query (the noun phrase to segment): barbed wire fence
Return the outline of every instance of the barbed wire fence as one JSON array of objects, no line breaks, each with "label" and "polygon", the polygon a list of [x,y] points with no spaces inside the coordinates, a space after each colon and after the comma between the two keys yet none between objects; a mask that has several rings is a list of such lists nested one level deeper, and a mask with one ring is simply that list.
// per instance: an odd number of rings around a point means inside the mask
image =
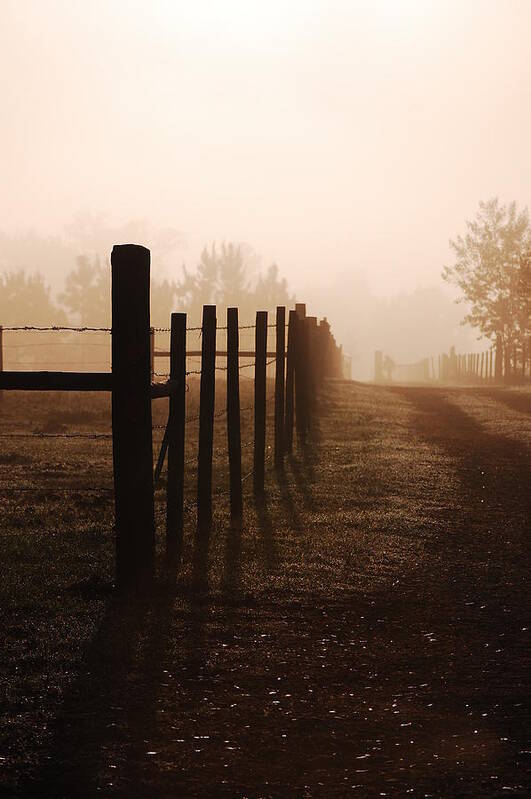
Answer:
[{"label": "barbed wire fence", "polygon": [[[266,464],[282,470],[285,456],[293,450],[294,437],[303,447],[316,409],[315,398],[326,377],[342,377],[342,355],[325,318],[319,325],[315,317],[307,317],[304,303],[291,310],[286,325],[286,308],[277,307],[275,323],[269,323],[267,311],[257,311],[255,322],[239,325],[237,308],[227,309],[227,325],[217,325],[216,306],[204,306],[201,326],[187,327],[186,314],[172,313],[170,327],[149,327],[149,250],[129,244],[112,249],[112,327],[23,324],[0,327],[0,401],[5,391],[108,391],[112,397],[112,425],[109,431],[1,431],[0,438],[10,440],[113,442],[113,485],[87,486],[61,485],[0,485],[0,492],[32,492],[50,495],[86,492],[114,496],[117,583],[121,587],[132,586],[153,571],[155,555],[155,499],[164,492],[166,516],[166,555],[175,564],[181,560],[185,514],[191,507],[185,499],[185,468],[196,464],[196,493],[197,537],[205,539],[211,534],[214,497],[229,495],[231,524],[242,526],[244,511],[243,485],[252,477],[256,496],[264,495]],[[108,371],[8,371],[4,365],[18,349],[29,350],[32,342],[8,340],[10,335],[64,335],[70,338],[57,343],[66,348],[80,347],[70,337],[104,335],[107,341],[88,342],[88,346],[106,348],[109,360],[83,361],[81,365],[105,364]],[[153,422],[152,402],[165,398],[168,402],[166,423]],[[240,404],[240,378],[253,383],[253,402]],[[222,419],[226,445],[214,446],[215,424]],[[216,408],[216,377],[224,378],[217,387],[225,392],[224,407]],[[272,408],[272,443],[266,444],[267,408]],[[252,467],[242,474],[242,453],[252,449]],[[75,360],[45,360],[44,366],[75,365]],[[242,442],[242,421],[246,430],[252,420],[253,433]],[[196,336],[201,348],[195,350],[187,345],[187,338]],[[213,491],[213,472],[225,467],[218,477],[219,489]],[[267,394],[268,370],[272,370],[273,391]],[[38,360],[22,359],[15,365],[39,365]],[[155,367],[161,360],[169,364],[168,371]],[[54,346],[38,340],[33,346]],[[155,468],[153,462],[154,446],[158,449]],[[165,485],[160,477],[166,469]]]},{"label": "barbed wire fence", "polygon": [[412,363],[398,363],[388,354],[380,350],[375,351],[374,360],[374,380],[378,383],[395,381],[399,382],[446,383],[471,386],[477,385],[524,384],[531,380],[531,342],[524,343],[520,346],[513,345],[505,347],[493,344],[489,349],[471,353],[458,353],[453,346],[448,352],[424,358]]}]

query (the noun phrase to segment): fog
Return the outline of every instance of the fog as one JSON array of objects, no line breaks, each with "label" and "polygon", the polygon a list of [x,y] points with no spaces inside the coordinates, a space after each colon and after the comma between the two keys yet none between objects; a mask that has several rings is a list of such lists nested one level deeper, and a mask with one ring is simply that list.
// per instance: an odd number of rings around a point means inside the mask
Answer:
[{"label": "fog", "polygon": [[352,355],[354,375],[367,377],[374,347],[389,349],[398,360],[416,359],[455,346],[475,346],[476,333],[458,326],[463,312],[439,274],[451,256],[447,243],[474,213],[479,200],[495,195],[526,205],[531,174],[529,43],[531,4],[525,0],[336,2],[329,0],[182,2],[3,0],[0,6],[0,66],[2,107],[0,209],[0,269],[40,270],[56,293],[80,252],[107,252],[118,237],[134,233],[153,249],[154,273],[177,278],[184,262],[192,269],[204,245],[216,241],[244,242],[254,252],[253,269],[276,261],[291,290],[319,316],[327,315],[339,340]]}]

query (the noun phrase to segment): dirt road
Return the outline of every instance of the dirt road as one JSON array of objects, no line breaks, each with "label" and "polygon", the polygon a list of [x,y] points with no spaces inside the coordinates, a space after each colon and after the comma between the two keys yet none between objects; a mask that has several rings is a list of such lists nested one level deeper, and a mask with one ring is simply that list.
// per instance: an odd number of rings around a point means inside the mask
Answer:
[{"label": "dirt road", "polygon": [[336,382],[323,399],[320,428],[306,451],[291,460],[279,480],[270,474],[266,502],[250,511],[243,533],[227,530],[221,510],[208,553],[194,553],[191,537],[185,556],[190,564],[177,579],[161,578],[154,598],[125,605],[104,597],[96,635],[87,644],[80,667],[66,682],[56,716],[40,734],[41,747],[30,775],[6,786],[6,795],[49,797],[344,797],[349,796],[476,797],[529,796],[531,754],[529,634],[529,537],[531,525],[531,394],[514,390],[390,388]]}]

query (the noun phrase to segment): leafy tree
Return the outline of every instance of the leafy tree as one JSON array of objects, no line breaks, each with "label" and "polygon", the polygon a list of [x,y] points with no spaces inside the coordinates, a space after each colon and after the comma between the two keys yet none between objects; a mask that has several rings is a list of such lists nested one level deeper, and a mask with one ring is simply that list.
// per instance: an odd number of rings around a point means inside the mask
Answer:
[{"label": "leafy tree", "polygon": [[504,347],[524,344],[529,331],[529,299],[528,254],[531,249],[531,228],[527,209],[519,211],[515,202],[503,206],[496,197],[480,204],[475,220],[467,221],[467,233],[449,242],[456,256],[454,265],[445,267],[442,275],[446,281],[457,285],[462,294],[460,299],[468,304],[469,310],[463,321],[477,328],[483,336]]}]

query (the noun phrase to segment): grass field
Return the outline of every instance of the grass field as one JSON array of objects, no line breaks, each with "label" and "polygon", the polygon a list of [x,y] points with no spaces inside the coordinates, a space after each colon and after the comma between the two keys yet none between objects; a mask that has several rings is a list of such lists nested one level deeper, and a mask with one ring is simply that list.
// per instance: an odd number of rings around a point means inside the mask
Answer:
[{"label": "grass field", "polygon": [[[113,591],[112,451],[109,438],[11,438],[16,433],[110,432],[109,401],[101,397],[4,396],[0,409],[0,495],[3,708],[0,747],[0,777],[5,797],[249,797],[335,797],[356,796],[469,797],[528,796],[531,789],[529,622],[529,535],[531,524],[531,394],[522,390],[383,387],[338,382],[330,384],[321,400],[320,422],[308,447],[287,460],[284,475],[268,469],[266,501],[256,504],[246,481],[246,522],[242,533],[228,528],[227,469],[222,415],[216,420],[215,523],[208,553],[194,550],[194,509],[188,512],[183,566],[177,575],[160,569],[152,595],[123,601]],[[196,423],[189,423],[187,493],[193,502]],[[157,520],[162,550],[164,509],[162,489],[157,494]],[[243,441],[252,438],[252,412],[244,412]],[[189,414],[195,416],[198,386],[191,384]],[[164,422],[165,401],[156,402],[156,425]],[[244,383],[242,405],[250,404],[251,384]],[[245,448],[244,475],[250,467],[252,450]]]}]

